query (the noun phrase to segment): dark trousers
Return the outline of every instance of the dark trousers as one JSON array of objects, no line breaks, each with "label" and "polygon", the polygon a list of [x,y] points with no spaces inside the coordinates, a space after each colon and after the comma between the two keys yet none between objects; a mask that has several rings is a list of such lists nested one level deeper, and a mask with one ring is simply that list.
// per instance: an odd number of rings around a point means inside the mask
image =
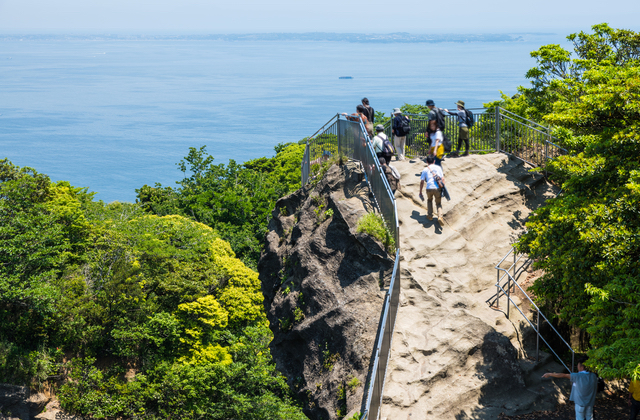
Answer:
[{"label": "dark trousers", "polygon": [[469,131],[467,127],[466,126],[464,127],[460,127],[459,130],[459,136],[458,143],[457,152],[460,153],[463,141],[464,141],[465,147],[465,154],[468,154],[469,150]]},{"label": "dark trousers", "polygon": [[632,396],[631,401],[630,414],[629,419],[632,420],[636,420],[637,416],[640,412],[640,401],[635,400]]}]

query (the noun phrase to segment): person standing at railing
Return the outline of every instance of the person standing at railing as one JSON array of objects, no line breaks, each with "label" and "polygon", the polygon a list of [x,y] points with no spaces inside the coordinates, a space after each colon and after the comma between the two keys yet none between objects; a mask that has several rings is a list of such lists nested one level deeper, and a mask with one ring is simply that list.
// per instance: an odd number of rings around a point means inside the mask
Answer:
[{"label": "person standing at railing", "polygon": [[390,162],[393,155],[393,149],[390,142],[389,143],[388,138],[384,132],[384,126],[379,124],[375,127],[376,133],[372,140],[372,146],[378,158],[385,158],[386,162]]},{"label": "person standing at railing", "polygon": [[373,108],[369,105],[369,101],[366,97],[361,100],[363,106],[364,106],[365,110],[364,114],[366,115],[370,123],[373,124],[375,123],[375,112]]},{"label": "person standing at railing", "polygon": [[459,134],[457,148],[456,152],[459,156],[463,140],[465,143],[465,153],[461,156],[469,156],[469,128],[467,122],[467,114],[465,111],[465,103],[460,100],[456,103],[457,107],[457,111],[450,111],[447,109],[443,110],[450,115],[457,117],[457,121],[459,128]]},{"label": "person standing at railing", "polygon": [[435,164],[441,166],[442,159],[444,155],[444,147],[443,143],[444,139],[442,130],[438,128],[436,120],[430,120],[429,123],[429,134],[431,142],[430,145],[429,154],[435,157]]},{"label": "person standing at railing", "polygon": [[355,114],[348,115],[347,113],[342,113],[348,120],[353,121],[362,121],[370,137],[374,136],[373,135],[373,126],[367,117],[365,113],[366,109],[363,105],[357,105]]},{"label": "person standing at railing", "polygon": [[596,374],[587,371],[584,364],[589,358],[585,356],[580,356],[577,361],[578,372],[569,374],[559,373],[545,373],[541,378],[550,378],[548,377],[570,379],[572,383],[572,388],[569,400],[575,403],[576,420],[593,420],[593,411],[597,389],[598,378]]},{"label": "person standing at railing", "polygon": [[427,202],[427,218],[432,221],[433,217],[433,206],[432,201],[435,199],[436,208],[438,221],[440,226],[444,226],[444,221],[442,217],[441,190],[445,183],[442,168],[435,164],[435,158],[432,154],[427,157],[427,165],[421,173],[419,197],[423,202],[425,198],[422,193],[422,190],[426,182]]},{"label": "person standing at railing", "polygon": [[394,138],[394,145],[396,150],[397,156],[397,160],[405,160],[405,153],[406,134],[407,136],[406,128],[409,124],[409,120],[408,117],[404,116],[399,108],[395,108],[393,112],[394,117],[392,123],[392,130]]},{"label": "person standing at railing", "polygon": [[438,128],[444,132],[445,126],[445,121],[443,111],[442,109],[435,106],[435,102],[430,99],[426,101],[426,105],[429,110],[428,117],[428,121],[436,120]]}]

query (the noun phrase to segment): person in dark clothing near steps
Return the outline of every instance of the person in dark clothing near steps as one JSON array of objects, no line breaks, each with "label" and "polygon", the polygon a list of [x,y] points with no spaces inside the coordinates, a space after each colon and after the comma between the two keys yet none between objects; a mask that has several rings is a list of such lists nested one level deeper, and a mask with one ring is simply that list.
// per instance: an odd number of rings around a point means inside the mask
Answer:
[{"label": "person in dark clothing near steps", "polygon": [[367,117],[369,122],[373,124],[375,123],[375,112],[373,108],[369,105],[369,101],[366,97],[361,100],[362,104],[365,108],[365,114]]}]

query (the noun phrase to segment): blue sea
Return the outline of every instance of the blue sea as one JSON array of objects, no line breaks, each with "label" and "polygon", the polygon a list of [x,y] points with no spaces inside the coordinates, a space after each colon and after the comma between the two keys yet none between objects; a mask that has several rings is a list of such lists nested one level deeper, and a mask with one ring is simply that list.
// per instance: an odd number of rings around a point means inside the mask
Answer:
[{"label": "blue sea", "polygon": [[524,73],[536,64],[528,53],[547,43],[562,43],[562,36],[532,36],[518,42],[420,43],[368,43],[289,41],[141,40],[0,40],[0,158],[6,157],[16,165],[32,167],[56,181],[61,179],[96,192],[96,199],[110,201],[135,201],[135,190],[145,184],[171,186],[184,176],[175,165],[188,153],[189,148],[205,146],[217,163],[226,163],[231,159],[241,162],[263,156],[272,156],[276,143],[297,141],[312,134],[338,112],[354,112],[362,97],[368,97],[374,109],[387,113],[405,103],[416,104],[432,98],[438,106],[452,108],[457,100],[464,100],[469,108],[500,98],[499,90],[513,95],[519,85],[527,84]]}]

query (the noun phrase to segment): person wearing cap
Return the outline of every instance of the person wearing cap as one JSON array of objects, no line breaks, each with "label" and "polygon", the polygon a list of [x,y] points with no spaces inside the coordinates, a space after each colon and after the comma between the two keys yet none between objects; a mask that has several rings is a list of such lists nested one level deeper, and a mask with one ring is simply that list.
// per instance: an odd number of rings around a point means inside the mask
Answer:
[{"label": "person wearing cap", "polygon": [[367,117],[369,122],[373,124],[375,119],[375,114],[374,109],[369,105],[369,101],[366,97],[361,100],[362,104],[365,108],[365,114]]},{"label": "person wearing cap", "polygon": [[459,155],[463,140],[465,143],[465,151],[462,156],[469,156],[469,129],[467,125],[467,115],[465,111],[465,105],[464,101],[460,100],[456,103],[457,107],[457,111],[450,111],[447,109],[443,110],[450,115],[457,117],[457,121],[459,126],[459,132],[458,143],[456,151]]},{"label": "person wearing cap", "polygon": [[406,135],[401,135],[400,129],[403,119],[409,120],[408,118],[402,115],[402,111],[398,108],[394,108],[393,114],[394,116],[392,124],[392,128],[394,139],[394,145],[396,150],[397,156],[396,160],[405,160],[405,156],[404,154],[406,139]]},{"label": "person wearing cap", "polygon": [[[438,129],[443,130],[444,132],[445,127],[445,123],[443,111],[441,108],[436,107],[433,100],[430,99],[426,101],[426,105],[429,110],[428,117],[428,121],[436,120]],[[431,132],[428,128],[428,132],[431,133]]]}]

